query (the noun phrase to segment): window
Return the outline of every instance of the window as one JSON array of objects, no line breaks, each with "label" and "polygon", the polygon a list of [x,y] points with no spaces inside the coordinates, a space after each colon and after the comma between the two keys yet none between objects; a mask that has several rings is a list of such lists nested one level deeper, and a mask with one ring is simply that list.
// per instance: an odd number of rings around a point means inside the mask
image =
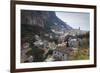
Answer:
[{"label": "window", "polygon": [[61,55],[64,56],[64,54]]}]

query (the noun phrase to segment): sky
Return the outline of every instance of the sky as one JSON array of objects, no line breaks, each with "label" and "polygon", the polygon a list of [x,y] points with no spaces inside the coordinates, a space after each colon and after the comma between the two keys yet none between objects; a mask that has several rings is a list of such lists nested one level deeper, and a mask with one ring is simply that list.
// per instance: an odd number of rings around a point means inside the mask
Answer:
[{"label": "sky", "polygon": [[84,13],[80,12],[82,13],[78,12],[62,12],[58,11],[60,12],[56,12],[56,16],[61,19],[61,20],[65,22],[70,26],[75,29],[78,29],[80,27],[81,30],[87,30],[87,32],[90,28],[90,14],[88,13]]}]

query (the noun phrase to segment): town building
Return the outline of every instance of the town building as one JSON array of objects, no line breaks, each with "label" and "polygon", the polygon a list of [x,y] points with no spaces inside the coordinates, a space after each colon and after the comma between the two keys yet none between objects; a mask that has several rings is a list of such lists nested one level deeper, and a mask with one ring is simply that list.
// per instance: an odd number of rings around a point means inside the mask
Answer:
[{"label": "town building", "polygon": [[79,42],[78,38],[69,38],[68,41],[68,45],[73,48],[78,48],[79,44]]},{"label": "town building", "polygon": [[69,60],[70,56],[70,55],[73,51],[73,49],[69,47],[65,48],[58,48],[53,51],[53,58],[58,61],[62,61]]}]

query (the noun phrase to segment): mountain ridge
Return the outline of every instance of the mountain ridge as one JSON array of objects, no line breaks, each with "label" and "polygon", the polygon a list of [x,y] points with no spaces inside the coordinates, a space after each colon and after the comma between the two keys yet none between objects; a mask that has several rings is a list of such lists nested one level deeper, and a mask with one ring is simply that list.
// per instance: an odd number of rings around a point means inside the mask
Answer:
[{"label": "mountain ridge", "polygon": [[60,30],[69,30],[74,28],[71,27],[60,19],[56,16],[55,12],[51,11],[40,11],[26,10],[22,10],[21,13],[21,24],[26,24],[39,26],[43,28],[45,28],[58,30],[62,31]]}]

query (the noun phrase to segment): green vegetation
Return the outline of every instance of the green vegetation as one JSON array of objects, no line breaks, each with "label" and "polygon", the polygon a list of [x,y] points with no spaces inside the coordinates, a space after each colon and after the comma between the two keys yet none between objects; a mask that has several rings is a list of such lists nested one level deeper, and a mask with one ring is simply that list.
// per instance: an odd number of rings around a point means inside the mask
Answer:
[{"label": "green vegetation", "polygon": [[80,49],[79,47],[77,51],[73,53],[73,55],[72,59],[75,60],[84,60],[89,59],[89,53],[88,49],[81,49],[83,48]]},{"label": "green vegetation", "polygon": [[87,33],[82,35],[78,35],[78,37],[82,39],[79,45],[80,48],[89,48],[89,32],[87,32]]},{"label": "green vegetation", "polygon": [[80,60],[85,59],[89,59],[89,50],[87,49],[79,49],[78,54],[79,54],[78,59],[82,59]]}]

